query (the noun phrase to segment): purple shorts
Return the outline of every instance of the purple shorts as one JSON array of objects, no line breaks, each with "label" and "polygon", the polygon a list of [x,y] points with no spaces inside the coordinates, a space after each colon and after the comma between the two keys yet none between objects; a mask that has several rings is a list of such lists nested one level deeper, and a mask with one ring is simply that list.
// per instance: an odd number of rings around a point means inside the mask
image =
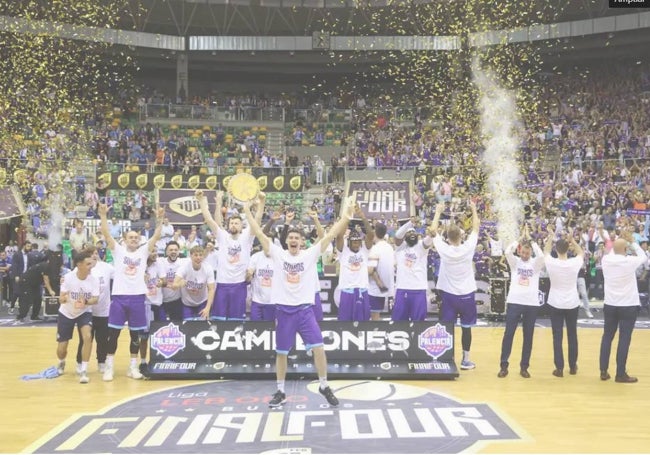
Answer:
[{"label": "purple shorts", "polygon": [[211,311],[211,319],[218,320],[246,320],[246,314],[247,282],[239,283],[218,283]]},{"label": "purple shorts", "polygon": [[140,295],[113,295],[109,311],[108,326],[117,329],[122,329],[127,321],[131,331],[147,330],[147,321],[145,303],[145,294]]},{"label": "purple shorts", "polygon": [[314,305],[312,307],[315,316],[317,321],[322,321],[323,319],[323,312],[322,303],[320,295],[320,292],[316,292],[314,301]]},{"label": "purple shorts", "polygon": [[368,321],[370,318],[370,308],[368,292],[364,289],[355,288],[350,290],[341,290],[340,303],[338,313],[338,321]]},{"label": "purple shorts", "polygon": [[323,345],[323,337],[311,304],[306,304],[298,306],[290,306],[277,304],[276,307],[276,353],[287,355],[294,346],[295,342],[296,334],[300,334],[304,344],[307,349]]},{"label": "purple shorts", "polygon": [[182,311],[183,315],[183,321],[200,320],[205,320],[199,313],[207,306],[207,301],[197,306],[193,306],[183,305]]},{"label": "purple shorts", "polygon": [[276,306],[273,304],[261,304],[253,301],[251,304],[250,319],[252,321],[274,321],[276,317]]},{"label": "purple shorts", "polygon": [[369,297],[370,311],[374,313],[375,312],[381,312],[385,310],[386,306],[386,297],[384,297],[369,295]]},{"label": "purple shorts", "polygon": [[448,322],[455,323],[458,316],[460,316],[461,327],[469,327],[477,324],[477,309],[474,292],[463,295],[456,295],[443,291],[439,291],[441,296],[442,304],[441,303],[440,320],[442,322]]},{"label": "purple shorts", "polygon": [[426,290],[411,290],[397,289],[395,295],[395,300],[391,318],[394,321],[421,321],[425,320],[427,312],[427,303]]}]

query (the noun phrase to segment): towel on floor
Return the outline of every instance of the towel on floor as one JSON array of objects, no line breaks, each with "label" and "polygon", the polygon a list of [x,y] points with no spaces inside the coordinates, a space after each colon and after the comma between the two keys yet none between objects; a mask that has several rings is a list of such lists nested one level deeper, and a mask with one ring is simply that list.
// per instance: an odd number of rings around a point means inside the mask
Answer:
[{"label": "towel on floor", "polygon": [[58,370],[56,366],[52,366],[39,373],[21,376],[21,379],[25,381],[29,380],[40,379],[44,378],[49,379],[55,378],[59,376]]}]

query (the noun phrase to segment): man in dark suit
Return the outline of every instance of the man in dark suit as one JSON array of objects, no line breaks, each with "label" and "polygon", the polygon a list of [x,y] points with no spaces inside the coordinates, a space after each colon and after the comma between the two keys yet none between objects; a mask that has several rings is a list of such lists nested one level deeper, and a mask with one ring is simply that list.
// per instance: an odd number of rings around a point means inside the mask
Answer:
[{"label": "man in dark suit", "polygon": [[144,237],[144,240],[147,241],[153,237],[155,229],[151,228],[150,222],[146,221],[148,222],[145,222],[143,227],[140,232],[141,236]]},{"label": "man in dark suit", "polygon": [[17,300],[21,293],[21,277],[30,265],[29,260],[29,255],[32,245],[30,241],[25,241],[21,250],[17,251],[12,257],[12,266],[10,270],[10,276],[12,284],[13,293],[10,305],[10,314],[13,314],[15,310],[15,305]]}]

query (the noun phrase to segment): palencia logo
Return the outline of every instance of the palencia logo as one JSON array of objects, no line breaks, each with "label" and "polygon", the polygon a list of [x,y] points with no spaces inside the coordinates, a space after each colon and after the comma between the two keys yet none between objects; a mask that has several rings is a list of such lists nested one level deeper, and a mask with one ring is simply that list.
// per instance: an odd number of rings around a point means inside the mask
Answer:
[{"label": "palencia logo", "polygon": [[270,410],[267,404],[274,387],[272,381],[215,381],[157,392],[122,403],[100,415],[86,415],[60,428],[55,436],[35,449],[34,453],[353,453],[458,453],[482,441],[519,439],[518,435],[487,404],[467,404],[422,388],[399,383],[379,381],[330,381],[341,403],[338,409],[330,408],[317,391],[318,383],[295,382],[287,383],[287,402],[281,410]]}]

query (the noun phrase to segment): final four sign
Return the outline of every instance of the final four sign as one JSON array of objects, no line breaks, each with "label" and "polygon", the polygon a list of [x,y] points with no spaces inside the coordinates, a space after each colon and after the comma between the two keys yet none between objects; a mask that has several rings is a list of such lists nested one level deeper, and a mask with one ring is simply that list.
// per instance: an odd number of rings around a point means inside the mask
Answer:
[{"label": "final four sign", "polygon": [[415,208],[412,202],[412,181],[374,181],[348,181],[346,187],[346,196],[352,196],[368,219],[383,220],[387,220],[395,217],[399,220],[406,220],[415,214]]},{"label": "final four sign", "polygon": [[228,381],[186,385],[155,392],[120,403],[102,413],[78,416],[62,424],[45,439],[28,448],[27,452],[57,454],[83,453],[146,454],[166,453],[301,454],[343,453],[350,454],[383,453],[387,454],[448,453],[475,452],[478,444],[521,439],[504,418],[486,403],[461,401],[425,388],[397,382],[356,380],[329,382],[341,402],[340,408],[330,408],[317,390],[318,382],[297,381],[287,384],[287,401],[282,410],[269,410],[268,401],[275,388],[274,381]]}]

